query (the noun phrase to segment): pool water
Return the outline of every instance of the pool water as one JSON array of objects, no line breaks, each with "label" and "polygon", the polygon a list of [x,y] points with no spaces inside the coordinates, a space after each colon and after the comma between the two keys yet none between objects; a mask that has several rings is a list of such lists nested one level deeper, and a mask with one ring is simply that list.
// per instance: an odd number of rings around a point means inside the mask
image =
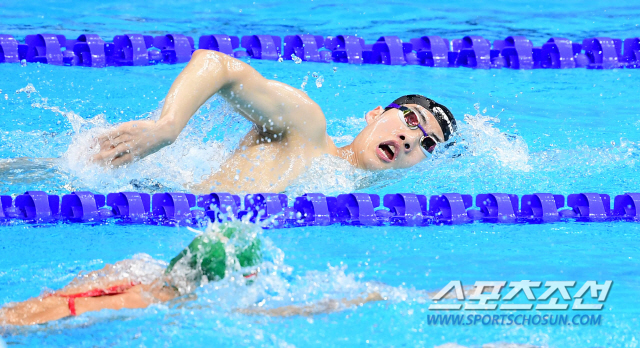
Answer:
[{"label": "pool water", "polygon": [[[584,223],[566,221],[550,224],[471,224],[454,226],[400,227],[308,227],[265,231],[263,237],[273,243],[270,271],[249,289],[228,281],[199,288],[193,301],[154,306],[144,310],[103,311],[39,326],[23,328],[0,328],[0,345],[49,346],[191,346],[209,344],[248,346],[436,346],[444,344],[470,346],[502,342],[554,347],[638,347],[640,325],[638,224],[629,222]],[[457,145],[408,170],[373,173],[353,169],[333,157],[320,159],[285,192],[291,197],[310,191],[333,195],[346,192],[391,193],[412,191],[420,194],[505,192],[518,194],[599,192],[614,195],[640,190],[640,116],[637,93],[639,70],[482,70],[282,62],[251,60],[250,64],[267,77],[304,89],[323,109],[328,120],[328,131],[338,145],[347,144],[364,125],[363,113],[407,93],[422,93],[448,106],[460,122]],[[163,97],[185,64],[96,69],[29,64],[0,64],[0,194],[18,194],[28,190],[43,190],[56,195],[83,189],[103,193],[131,190],[147,192],[183,191],[218,167],[250,125],[218,99],[213,99],[195,116],[175,144],[128,167],[109,171],[87,164],[92,137],[119,122],[158,116]],[[384,34],[408,39],[429,34],[452,38],[479,34],[491,40],[524,34],[538,47],[552,35],[578,40],[603,35],[623,39],[640,35],[640,5],[633,1],[615,3],[537,2],[528,5],[499,1],[478,7],[473,1],[424,6],[411,2],[358,2],[348,9],[336,1],[307,1],[293,4],[253,1],[226,4],[197,1],[181,4],[169,2],[106,1],[97,4],[41,1],[36,9],[28,3],[0,4],[0,33],[12,34],[22,41],[25,35],[48,31],[73,37],[83,32],[99,33],[105,39],[127,31],[153,35],[176,32],[195,36],[223,32],[231,35],[312,33],[321,36],[356,33],[369,42]],[[185,228],[108,224],[13,225],[0,227],[0,303],[20,301],[66,285],[80,270],[90,270],[143,253],[166,263],[192,240],[195,233]],[[588,280],[614,280],[599,326],[428,326],[430,295],[454,279],[468,285],[481,280],[523,281],[577,280],[579,286]],[[350,297],[374,288],[384,293],[388,300],[345,311],[311,317],[275,318],[240,315],[236,310],[256,302],[268,307]]]}]

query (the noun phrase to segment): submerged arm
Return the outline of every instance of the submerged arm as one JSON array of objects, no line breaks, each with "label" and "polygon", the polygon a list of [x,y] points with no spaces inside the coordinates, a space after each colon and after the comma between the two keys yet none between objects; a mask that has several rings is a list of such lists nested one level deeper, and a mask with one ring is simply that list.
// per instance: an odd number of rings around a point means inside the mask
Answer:
[{"label": "submerged arm", "polygon": [[159,121],[133,121],[122,124],[113,131],[98,138],[100,150],[93,160],[118,166],[149,155],[174,142],[195,112],[212,96],[218,93],[224,98],[244,117],[255,124],[257,131],[264,135],[282,136],[291,131],[297,131],[307,134],[310,138],[324,136],[326,129],[326,121],[318,105],[303,92],[281,82],[266,79],[246,63],[215,51],[198,50],[193,55],[189,63],[176,79],[167,94]]},{"label": "submerged arm", "polygon": [[364,297],[360,297],[348,300],[347,299],[335,300],[331,299],[327,300],[322,300],[312,304],[304,306],[292,305],[268,309],[258,308],[247,308],[238,310],[238,312],[247,315],[261,315],[283,317],[300,316],[309,316],[319,314],[331,313],[343,310],[347,308],[361,306],[366,303],[385,300],[378,292],[373,292]]}]

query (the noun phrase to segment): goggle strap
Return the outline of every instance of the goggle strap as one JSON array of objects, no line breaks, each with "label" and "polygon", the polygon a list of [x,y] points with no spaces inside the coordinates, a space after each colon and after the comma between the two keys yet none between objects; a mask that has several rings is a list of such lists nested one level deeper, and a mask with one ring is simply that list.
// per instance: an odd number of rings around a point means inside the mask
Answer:
[{"label": "goggle strap", "polygon": [[400,109],[401,106],[397,104],[393,103],[389,104],[385,109],[385,111],[392,108]]}]

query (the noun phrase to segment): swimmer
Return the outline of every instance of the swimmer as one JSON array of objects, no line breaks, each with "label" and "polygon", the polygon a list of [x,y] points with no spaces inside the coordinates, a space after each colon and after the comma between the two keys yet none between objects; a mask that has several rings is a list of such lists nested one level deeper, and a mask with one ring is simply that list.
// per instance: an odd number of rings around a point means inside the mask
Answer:
[{"label": "swimmer", "polygon": [[167,94],[159,121],[143,120],[126,122],[96,140],[100,150],[91,160],[107,166],[121,166],[149,155],[174,142],[195,112],[213,95],[219,94],[242,116],[253,123],[253,128],[244,136],[235,152],[222,164],[221,169],[188,188],[195,193],[224,192],[242,193],[249,192],[283,192],[311,163],[313,159],[326,154],[343,158],[357,168],[373,170],[408,168],[429,157],[438,144],[445,143],[456,130],[456,122],[452,114],[446,107],[421,95],[408,95],[397,99],[384,108],[380,106],[365,113],[367,126],[357,135],[351,144],[338,148],[328,134],[325,116],[319,106],[302,91],[280,82],[267,79],[246,63],[215,51],[197,50],[188,64],[175,80]]},{"label": "swimmer", "polygon": [[[29,325],[40,324],[103,309],[130,309],[145,308],[153,304],[170,301],[191,293],[199,286],[207,282],[219,281],[234,271],[244,272],[243,277],[249,286],[259,275],[259,265],[262,260],[261,241],[256,237],[260,227],[236,221],[222,224],[211,224],[203,234],[195,238],[184,250],[171,260],[166,269],[148,260],[127,260],[108,265],[101,270],[80,275],[63,289],[21,302],[0,308],[0,325]],[[248,307],[237,311],[243,314],[252,315],[283,316],[307,315],[335,312],[349,307],[362,305],[367,302],[383,300],[379,293],[373,292],[354,299],[324,300],[305,306],[287,306],[270,309]]]}]

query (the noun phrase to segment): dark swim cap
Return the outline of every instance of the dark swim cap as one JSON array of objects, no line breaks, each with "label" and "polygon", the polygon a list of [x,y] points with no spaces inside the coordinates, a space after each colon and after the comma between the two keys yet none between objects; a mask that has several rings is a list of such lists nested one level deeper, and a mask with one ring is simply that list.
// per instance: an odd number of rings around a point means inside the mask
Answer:
[{"label": "dark swim cap", "polygon": [[[206,233],[197,237],[179,254],[171,260],[164,274],[169,274],[181,259],[188,257],[186,264],[193,272],[191,281],[199,284],[202,276],[206,276],[209,282],[224,279],[227,265],[227,257],[225,247],[225,243],[221,242],[217,237],[209,233]],[[236,245],[235,250],[235,257],[241,268],[258,265],[262,261],[261,244],[259,238],[246,241],[243,246]],[[218,225],[220,234],[229,239],[233,239],[243,232],[239,227],[225,224]]]},{"label": "dark swim cap", "polygon": [[[396,99],[393,103],[398,105],[411,104],[416,104],[422,106],[433,114],[437,121],[444,135],[444,139],[446,142],[457,129],[456,121],[453,115],[447,107],[421,95],[417,95],[406,95]],[[388,106],[385,111],[391,108]]]}]

